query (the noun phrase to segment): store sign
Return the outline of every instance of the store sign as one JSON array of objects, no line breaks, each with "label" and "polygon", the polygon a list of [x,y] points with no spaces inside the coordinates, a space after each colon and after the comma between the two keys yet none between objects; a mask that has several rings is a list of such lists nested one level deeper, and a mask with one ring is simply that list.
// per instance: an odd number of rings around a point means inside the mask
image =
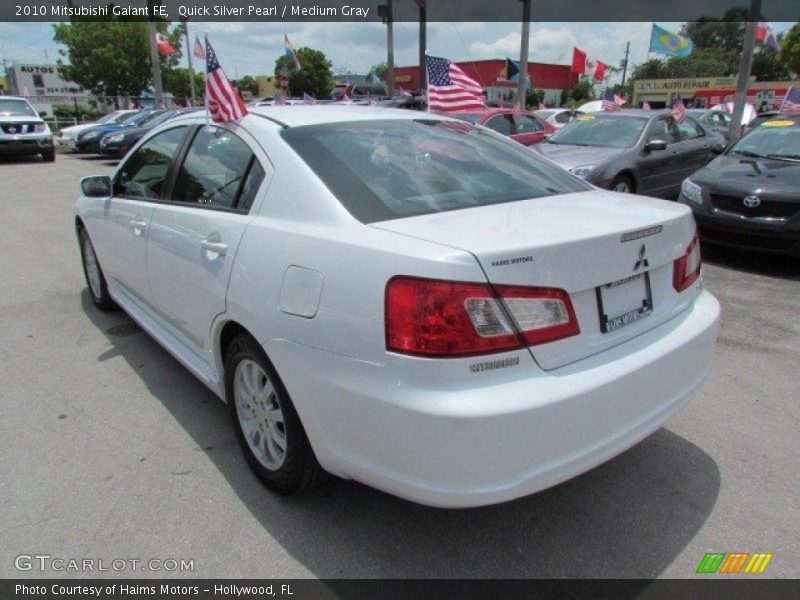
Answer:
[{"label": "store sign", "polygon": [[395,83],[410,83],[412,78],[410,74],[403,74],[401,75],[396,75],[395,78]]},{"label": "store sign", "polygon": [[702,78],[668,79],[640,80],[635,82],[634,89],[637,92],[661,92],[684,91],[692,91],[702,89],[706,89],[735,87],[737,78],[733,77],[721,77],[719,78]]}]

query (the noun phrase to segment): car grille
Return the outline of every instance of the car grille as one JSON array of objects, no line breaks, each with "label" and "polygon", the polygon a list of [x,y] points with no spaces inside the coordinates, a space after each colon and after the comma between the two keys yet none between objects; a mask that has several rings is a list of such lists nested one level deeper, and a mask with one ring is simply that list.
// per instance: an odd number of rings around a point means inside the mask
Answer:
[{"label": "car grille", "polygon": [[2,129],[3,133],[12,135],[14,134],[29,133],[33,133],[35,130],[36,123],[0,123],[0,128]]},{"label": "car grille", "polygon": [[746,207],[743,202],[743,197],[715,194],[710,194],[711,202],[714,208],[744,216],[749,218],[760,217],[769,218],[788,219],[794,216],[800,209],[800,203],[794,202],[782,202],[778,201],[761,199],[761,203],[755,207]]}]

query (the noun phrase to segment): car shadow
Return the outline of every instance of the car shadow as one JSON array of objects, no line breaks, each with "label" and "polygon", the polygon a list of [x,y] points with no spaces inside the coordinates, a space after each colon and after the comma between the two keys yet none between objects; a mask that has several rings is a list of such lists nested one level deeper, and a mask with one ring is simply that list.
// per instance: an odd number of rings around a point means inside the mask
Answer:
[{"label": "car shadow", "polygon": [[800,259],[793,257],[723,246],[701,241],[702,262],[713,264],[717,266],[744,272],[791,280],[800,280]]},{"label": "car shadow", "polygon": [[694,538],[714,508],[720,487],[720,473],[714,460],[704,451],[677,434],[663,428],[624,454],[577,478],[537,494],[500,505],[466,510],[445,510],[416,505],[362,485],[336,478],[302,497],[281,497],[268,492],[248,469],[237,445],[227,407],[122,312],[102,313],[95,309],[85,289],[81,301],[86,317],[107,336],[111,348],[96,358],[100,362],[121,356],[138,372],[152,395],[157,398],[227,480],[231,488],[268,534],[317,578],[656,578]]},{"label": "car shadow", "polygon": [[43,158],[39,154],[35,155],[15,156],[0,156],[0,164],[25,164],[29,163],[44,162]]}]

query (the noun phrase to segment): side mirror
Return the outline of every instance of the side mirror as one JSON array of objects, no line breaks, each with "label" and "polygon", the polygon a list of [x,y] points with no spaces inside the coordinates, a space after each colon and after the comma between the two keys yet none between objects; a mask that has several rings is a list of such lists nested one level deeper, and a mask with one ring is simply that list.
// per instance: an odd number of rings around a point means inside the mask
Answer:
[{"label": "side mirror", "polygon": [[667,142],[663,140],[650,140],[645,144],[644,148],[645,152],[666,150],[667,146]]},{"label": "side mirror", "polygon": [[107,198],[112,196],[112,183],[110,177],[106,176],[89,176],[81,179],[81,188],[82,192],[85,197],[102,198]]},{"label": "side mirror", "polygon": [[723,143],[714,143],[710,148],[711,152],[716,155],[722,154],[725,150],[727,146]]},{"label": "side mirror", "polygon": [[46,117],[47,117],[47,112],[45,111],[38,111],[38,115],[43,118]]}]

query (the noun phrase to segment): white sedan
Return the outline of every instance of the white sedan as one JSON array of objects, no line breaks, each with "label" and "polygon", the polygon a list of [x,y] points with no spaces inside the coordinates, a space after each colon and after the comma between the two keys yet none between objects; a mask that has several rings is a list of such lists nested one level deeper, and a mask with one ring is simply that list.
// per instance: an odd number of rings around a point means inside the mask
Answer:
[{"label": "white sedan", "polygon": [[615,456],[655,431],[698,390],[709,369],[721,307],[702,284],[699,244],[691,210],[680,204],[599,190],[494,132],[441,116],[406,111],[330,105],[256,108],[238,124],[206,126],[203,116],[178,117],[149,133],[127,156],[112,177],[84,178],[75,220],[89,292],[98,309],[121,307],[228,405],[244,457],[268,487],[282,493],[302,492],[331,472],[421,503],[449,508],[485,505],[528,495],[575,476]]}]

